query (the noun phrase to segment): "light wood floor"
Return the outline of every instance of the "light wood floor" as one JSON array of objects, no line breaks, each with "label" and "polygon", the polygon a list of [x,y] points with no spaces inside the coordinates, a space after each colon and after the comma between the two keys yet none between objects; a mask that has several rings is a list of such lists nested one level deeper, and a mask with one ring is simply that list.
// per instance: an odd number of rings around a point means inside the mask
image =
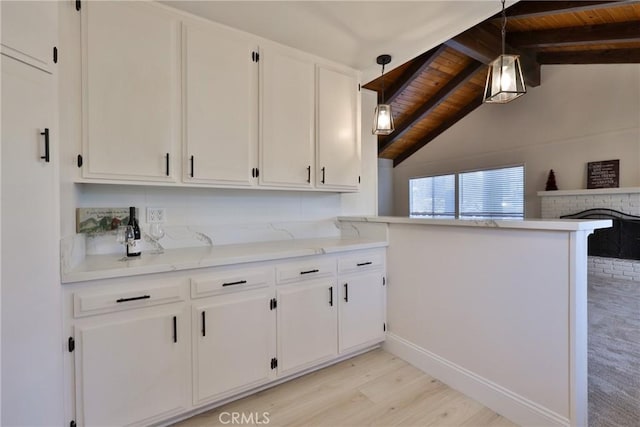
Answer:
[{"label": "light wood floor", "polygon": [[[176,424],[181,427],[197,427],[230,425],[230,412],[244,413],[246,417],[252,416],[261,423],[252,423],[273,426],[477,426],[516,426],[512,422],[471,399],[452,389],[402,360],[382,350],[375,350],[362,355],[258,393]],[[261,416],[267,412],[268,425],[265,418]]]}]

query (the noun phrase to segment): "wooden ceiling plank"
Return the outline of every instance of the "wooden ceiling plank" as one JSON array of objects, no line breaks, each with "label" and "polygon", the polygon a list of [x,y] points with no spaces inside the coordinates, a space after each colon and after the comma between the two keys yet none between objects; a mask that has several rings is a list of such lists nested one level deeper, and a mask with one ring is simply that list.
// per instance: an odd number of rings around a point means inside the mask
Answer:
[{"label": "wooden ceiling plank", "polygon": [[402,152],[401,154],[394,158],[394,167],[398,166],[401,163],[423,147],[434,139],[439,135],[477,108],[482,104],[482,96],[476,98],[466,106],[430,132],[412,146]]},{"label": "wooden ceiling plank", "polygon": [[518,48],[532,48],[557,47],[579,44],[597,44],[615,42],[631,42],[640,41],[640,24],[636,21],[628,22],[590,26],[573,27],[550,30],[537,31],[514,33],[509,33],[509,45]]},{"label": "wooden ceiling plank", "polygon": [[431,65],[438,57],[442,53],[446,50],[446,46],[441,45],[428,51],[417,57],[413,62],[391,85],[388,90],[383,103],[389,104],[419,76],[423,73],[423,71]]},{"label": "wooden ceiling plank", "polygon": [[[564,13],[573,13],[608,8],[615,6],[621,6],[638,3],[638,0],[615,0],[611,1],[523,1],[510,6],[506,11],[507,16],[511,19],[537,18]],[[500,15],[495,16],[494,21],[501,21]]]},{"label": "wooden ceiling plank", "polygon": [[484,65],[475,61],[470,64],[460,73],[439,90],[435,95],[427,100],[407,119],[402,122],[395,130],[392,134],[384,139],[380,138],[378,152],[381,153],[389,147],[408,130],[430,112],[446,100],[446,98],[473,77]]},{"label": "wooden ceiling plank", "polygon": [[640,47],[633,49],[620,49],[584,51],[541,52],[537,56],[539,64],[623,64],[640,63]]}]

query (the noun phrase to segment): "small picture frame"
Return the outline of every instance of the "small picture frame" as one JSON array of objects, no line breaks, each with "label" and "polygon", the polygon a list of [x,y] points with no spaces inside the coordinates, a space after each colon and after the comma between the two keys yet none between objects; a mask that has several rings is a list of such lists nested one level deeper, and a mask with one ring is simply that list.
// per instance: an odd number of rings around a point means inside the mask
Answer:
[{"label": "small picture frame", "polygon": [[587,163],[587,189],[614,188],[619,188],[619,159],[614,160],[610,160],[591,162]]}]

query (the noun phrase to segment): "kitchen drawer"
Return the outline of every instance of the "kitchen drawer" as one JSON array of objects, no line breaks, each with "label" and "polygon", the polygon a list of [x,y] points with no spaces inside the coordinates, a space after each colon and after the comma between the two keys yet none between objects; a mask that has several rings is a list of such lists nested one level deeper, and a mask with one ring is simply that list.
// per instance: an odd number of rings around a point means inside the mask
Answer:
[{"label": "kitchen drawer", "polygon": [[186,297],[183,286],[177,285],[157,287],[151,287],[146,289],[134,290],[122,290],[117,292],[103,293],[96,293],[92,291],[80,292],[74,293],[73,300],[74,318],[82,317],[119,311],[152,306],[169,303],[184,301]]},{"label": "kitchen drawer", "polygon": [[339,273],[349,273],[384,268],[385,262],[384,249],[372,251],[365,251],[348,254],[340,257],[338,261],[338,269]]},{"label": "kitchen drawer", "polygon": [[336,260],[332,257],[325,258],[314,258],[309,260],[299,261],[294,263],[282,264],[276,267],[278,284],[285,283],[289,283],[295,281],[325,277],[335,275],[336,271]]},{"label": "kitchen drawer", "polygon": [[243,268],[236,268],[228,270],[217,271],[191,277],[191,294],[192,298],[198,298],[248,289],[253,289],[268,286],[273,283],[273,268],[266,267],[249,269]]}]

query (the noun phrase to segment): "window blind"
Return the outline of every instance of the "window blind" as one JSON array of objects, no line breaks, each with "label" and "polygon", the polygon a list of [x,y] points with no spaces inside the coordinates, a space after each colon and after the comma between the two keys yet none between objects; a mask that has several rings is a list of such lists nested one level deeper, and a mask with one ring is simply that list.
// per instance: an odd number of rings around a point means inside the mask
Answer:
[{"label": "window blind", "polygon": [[455,174],[430,177],[410,179],[410,217],[445,218],[455,218]]},{"label": "window blind", "polygon": [[524,218],[524,166],[459,173],[459,190],[460,218]]}]

